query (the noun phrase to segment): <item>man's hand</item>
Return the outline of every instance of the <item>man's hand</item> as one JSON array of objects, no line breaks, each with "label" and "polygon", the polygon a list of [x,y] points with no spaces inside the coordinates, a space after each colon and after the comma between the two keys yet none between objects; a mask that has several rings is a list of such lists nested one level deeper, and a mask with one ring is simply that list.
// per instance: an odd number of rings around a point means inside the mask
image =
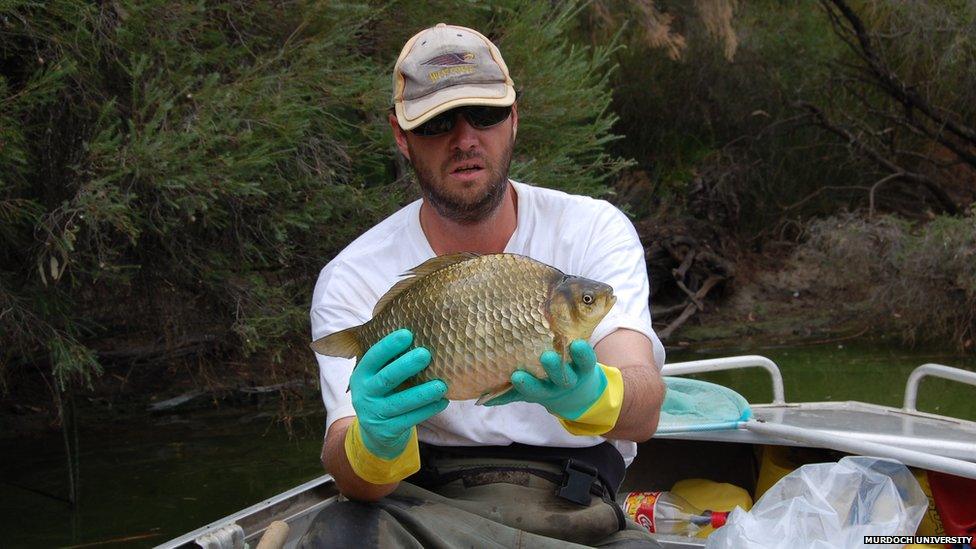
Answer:
[{"label": "man's hand", "polygon": [[514,389],[487,402],[488,407],[517,401],[535,402],[542,405],[551,413],[561,419],[565,428],[574,434],[583,435],[601,434],[612,429],[619,414],[622,401],[623,386],[619,370],[599,364],[594,350],[585,340],[577,340],[572,342],[569,348],[570,361],[564,363],[557,353],[549,350],[541,355],[540,362],[547,374],[547,379],[541,380],[529,373],[521,370],[513,372],[511,379]]},{"label": "man's hand", "polygon": [[400,391],[396,390],[404,381],[423,370],[431,360],[430,351],[421,347],[408,350],[414,338],[410,330],[402,329],[391,333],[370,348],[356,366],[350,378],[350,388],[353,406],[357,416],[347,431],[344,444],[349,463],[359,477],[374,484],[384,484],[398,481],[419,470],[419,457],[415,426],[442,411],[449,403],[444,397],[448,387],[443,381],[434,380]]}]

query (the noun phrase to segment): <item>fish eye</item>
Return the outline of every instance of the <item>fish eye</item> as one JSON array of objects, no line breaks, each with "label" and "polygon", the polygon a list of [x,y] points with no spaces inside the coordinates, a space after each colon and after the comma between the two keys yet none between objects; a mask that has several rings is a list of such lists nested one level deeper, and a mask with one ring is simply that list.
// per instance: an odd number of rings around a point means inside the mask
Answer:
[{"label": "fish eye", "polygon": [[582,297],[582,299],[583,303],[588,305],[593,303],[594,300],[592,295],[588,293],[584,293]]}]

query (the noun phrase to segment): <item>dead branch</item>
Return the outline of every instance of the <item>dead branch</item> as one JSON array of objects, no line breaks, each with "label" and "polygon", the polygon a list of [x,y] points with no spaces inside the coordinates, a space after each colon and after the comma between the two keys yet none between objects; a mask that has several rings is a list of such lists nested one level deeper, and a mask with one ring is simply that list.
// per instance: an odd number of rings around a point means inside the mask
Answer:
[{"label": "dead branch", "polygon": [[697,310],[694,304],[689,303],[684,309],[680,316],[671,323],[663,330],[657,333],[659,337],[662,341],[666,341],[673,333],[676,330],[687,321],[690,317],[694,315]]},{"label": "dead branch", "polygon": [[713,252],[706,250],[697,252],[698,258],[704,262],[712,271],[727,278],[732,278],[735,274],[735,267],[733,263]]},{"label": "dead branch", "polygon": [[687,295],[689,300],[701,311],[704,307],[703,303],[697,297],[696,292],[691,291],[685,284],[682,279],[677,279],[676,282],[677,286]]},{"label": "dead branch", "polygon": [[811,117],[809,113],[801,113],[801,114],[778,120],[767,125],[757,132],[753,140],[758,140],[766,134],[771,132],[780,126],[796,123]]},{"label": "dead branch", "polygon": [[196,336],[189,336],[167,344],[159,342],[146,345],[140,345],[114,350],[98,351],[98,359],[104,363],[129,364],[134,362],[141,363],[154,363],[208,351],[214,348],[218,339],[215,334],[203,334]]},{"label": "dead branch", "polygon": [[685,256],[678,268],[672,271],[673,276],[679,281],[684,278],[688,270],[692,265],[696,255],[695,250],[691,249]]},{"label": "dead branch", "polygon": [[661,340],[666,340],[683,324],[697,312],[703,309],[702,300],[712,289],[716,285],[726,277],[714,274],[709,276],[698,291],[691,295],[682,313],[662,331],[657,334]]},{"label": "dead branch", "polygon": [[[918,94],[913,87],[905,84],[897,76],[883,61],[877,52],[871,36],[861,20],[851,7],[843,0],[821,0],[838,36],[867,64],[866,68],[873,77],[871,84],[885,92],[909,110],[916,110],[922,113],[940,129],[945,129],[957,137],[976,145],[976,129],[941,113]],[[935,139],[971,164],[976,165],[976,156],[951,139],[938,132]],[[842,24],[841,17],[845,20],[847,25]],[[836,13],[831,5],[837,9]]]},{"label": "dead branch", "polygon": [[875,195],[878,188],[885,183],[899,179],[902,174],[900,173],[894,173],[896,174],[891,174],[881,179],[872,185],[869,192],[869,204],[868,217],[873,217],[875,208]]},{"label": "dead branch", "polygon": [[823,128],[846,140],[848,144],[859,150],[882,168],[893,174],[898,174],[898,178],[918,184],[930,192],[948,213],[954,215],[959,213],[959,207],[943,188],[934,180],[922,174],[906,170],[896,164],[859,138],[846,128],[831,122],[823,110],[809,102],[799,101],[794,104],[812,113],[818,125]]},{"label": "dead branch", "polygon": [[663,318],[667,318],[679,312],[684,310],[687,306],[687,301],[678,304],[667,307],[661,308],[654,308],[652,312],[653,312],[654,317],[659,319]]},{"label": "dead branch", "polygon": [[825,192],[833,190],[869,190],[869,188],[864,186],[836,186],[829,185],[820,187],[812,193],[792,204],[785,206],[779,206],[784,212],[790,210],[794,209],[817,197]]}]

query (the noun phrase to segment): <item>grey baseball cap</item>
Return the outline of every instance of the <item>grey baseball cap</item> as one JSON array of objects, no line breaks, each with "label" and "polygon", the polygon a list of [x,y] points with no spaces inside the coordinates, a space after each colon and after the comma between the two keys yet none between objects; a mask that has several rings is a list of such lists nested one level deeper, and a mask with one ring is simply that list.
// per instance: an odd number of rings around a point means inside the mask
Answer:
[{"label": "grey baseball cap", "polygon": [[398,124],[405,130],[413,129],[433,117],[452,108],[469,105],[510,106],[515,102],[516,94],[508,69],[497,47],[486,37],[473,29],[441,23],[416,34],[405,44],[395,65],[393,79],[393,99]]}]

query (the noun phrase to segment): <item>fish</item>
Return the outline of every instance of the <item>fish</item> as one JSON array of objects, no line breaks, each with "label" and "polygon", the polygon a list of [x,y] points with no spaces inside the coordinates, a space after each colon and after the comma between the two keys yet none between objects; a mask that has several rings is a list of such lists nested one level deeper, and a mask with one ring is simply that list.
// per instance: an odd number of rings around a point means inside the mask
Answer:
[{"label": "fish", "polygon": [[546,374],[539,360],[542,353],[551,349],[566,359],[569,344],[576,339],[587,339],[616,302],[611,285],[583,277],[568,275],[556,268],[523,255],[507,253],[493,254],[458,253],[431,258],[406,273],[375,305],[371,319],[365,323],[320,338],[310,343],[313,350],[324,355],[361,359],[367,349],[394,330],[407,327],[414,333],[413,345],[428,348],[432,360],[425,369],[405,382],[399,390],[434,379],[443,380],[449,388],[445,396],[450,400],[477,400],[476,404],[482,404],[512,389],[510,375],[520,368],[543,380]]}]

